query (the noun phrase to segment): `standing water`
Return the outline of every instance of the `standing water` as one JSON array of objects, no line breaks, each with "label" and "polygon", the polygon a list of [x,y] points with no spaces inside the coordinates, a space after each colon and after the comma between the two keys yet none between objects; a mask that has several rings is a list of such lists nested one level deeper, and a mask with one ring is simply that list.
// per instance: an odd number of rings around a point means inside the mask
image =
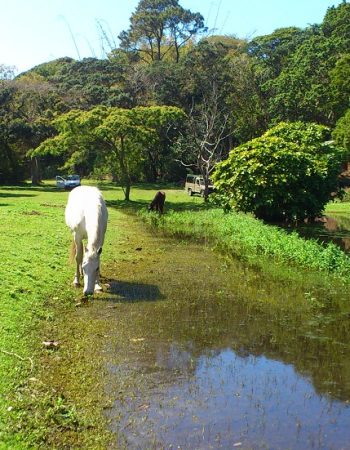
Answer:
[{"label": "standing water", "polygon": [[332,216],[324,216],[314,223],[307,226],[299,226],[296,230],[300,235],[308,238],[312,238],[324,243],[332,242],[334,243],[347,253],[350,253],[350,220],[348,217],[337,214]]},{"label": "standing water", "polygon": [[168,448],[199,449],[241,448],[246,449],[350,449],[350,309],[348,288],[331,287],[320,278],[298,271],[263,271],[247,267],[243,262],[222,257],[204,246],[172,240],[130,229],[123,238],[129,243],[130,253],[123,255],[110,270],[110,294],[93,306],[97,309],[108,308],[110,331],[105,351],[109,375],[107,390],[112,402],[106,413],[115,434],[117,448],[140,449]]}]

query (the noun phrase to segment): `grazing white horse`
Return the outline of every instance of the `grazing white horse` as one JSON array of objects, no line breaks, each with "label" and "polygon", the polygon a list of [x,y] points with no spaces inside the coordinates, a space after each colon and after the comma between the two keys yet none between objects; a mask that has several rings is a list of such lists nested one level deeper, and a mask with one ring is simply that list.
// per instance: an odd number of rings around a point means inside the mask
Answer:
[{"label": "grazing white horse", "polygon": [[[93,294],[94,290],[101,291],[102,289],[99,283],[99,275],[100,257],[107,225],[108,214],[105,202],[100,191],[96,187],[83,186],[74,188],[70,193],[65,211],[65,219],[66,223],[72,231],[75,245],[76,271],[75,277],[73,282],[75,286],[80,286],[80,276],[84,276],[84,295]],[[84,252],[83,243],[83,239],[87,239],[87,243]]]}]

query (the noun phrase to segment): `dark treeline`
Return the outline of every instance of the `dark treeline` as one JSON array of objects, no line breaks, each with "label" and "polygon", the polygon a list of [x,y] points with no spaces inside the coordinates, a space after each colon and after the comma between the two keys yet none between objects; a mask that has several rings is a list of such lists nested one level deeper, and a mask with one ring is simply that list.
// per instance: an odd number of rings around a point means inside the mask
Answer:
[{"label": "dark treeline", "polygon": [[334,128],[338,120],[344,117],[349,107],[350,87],[350,4],[345,1],[338,6],[327,9],[323,22],[303,29],[293,27],[277,29],[272,33],[248,41],[231,36],[207,35],[202,15],[182,8],[177,0],[141,0],[130,20],[130,27],[119,35],[120,43],[118,49],[110,45],[107,59],[86,58],[79,61],[69,58],[61,58],[35,67],[13,78],[9,67],[0,66],[0,183],[15,183],[31,175],[33,183],[38,183],[42,177],[54,176],[59,169],[75,171],[84,176],[92,175],[99,176],[107,175],[110,167],[98,163],[98,147],[85,158],[75,157],[73,167],[65,165],[68,156],[72,162],[72,153],[41,154],[33,151],[48,138],[57,135],[54,119],[73,110],[90,111],[97,107],[131,109],[139,107],[166,106],[178,107],[187,114],[187,118],[178,129],[176,143],[165,135],[156,155],[149,148],[139,155],[141,167],[137,173],[138,179],[145,181],[175,181],[183,178],[187,167],[206,172],[205,164],[211,164],[226,157],[230,149],[262,134],[281,121],[295,121],[314,122]]}]

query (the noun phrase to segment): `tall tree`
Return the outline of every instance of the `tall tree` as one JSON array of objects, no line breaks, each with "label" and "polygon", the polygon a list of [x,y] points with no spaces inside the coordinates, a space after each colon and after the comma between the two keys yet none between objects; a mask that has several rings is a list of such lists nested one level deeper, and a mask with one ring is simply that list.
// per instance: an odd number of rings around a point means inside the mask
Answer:
[{"label": "tall tree", "polygon": [[265,71],[265,77],[274,78],[279,75],[282,70],[297,47],[307,36],[304,30],[296,27],[290,27],[277,29],[272,33],[254,38],[249,44],[248,49],[248,54],[254,58],[258,63],[261,69]]},{"label": "tall tree", "polygon": [[130,51],[137,52],[146,56],[142,58],[147,61],[161,61],[171,50],[175,50],[175,58],[178,62],[180,48],[193,36],[201,32],[205,31],[204,20],[202,16],[198,13],[193,13],[189,10],[186,10],[179,5],[179,0],[140,0],[139,4],[130,19],[130,26],[129,30],[121,32],[119,36],[121,48]]},{"label": "tall tree", "polygon": [[153,106],[151,107],[139,107],[134,109],[135,115],[135,119],[149,128],[154,130],[156,134],[155,139],[149,140],[144,142],[143,152],[144,158],[144,168],[149,180],[154,182],[158,180],[171,179],[170,171],[173,166],[174,156],[174,145],[180,133],[184,128],[187,117],[185,113],[180,109],[176,107],[166,106]]},{"label": "tall tree", "polygon": [[348,109],[348,110],[344,116],[337,121],[335,129],[333,131],[332,136],[335,140],[337,144],[345,148],[348,152],[348,159],[349,161],[350,153],[350,109]]},{"label": "tall tree", "polygon": [[282,120],[296,120],[313,121],[333,126],[338,118],[342,116],[348,105],[348,57],[350,46],[350,3],[344,2],[336,7],[329,8],[321,25],[309,27],[304,31],[304,37],[287,59],[279,75],[266,82],[264,87],[269,98],[270,113],[274,122]]}]

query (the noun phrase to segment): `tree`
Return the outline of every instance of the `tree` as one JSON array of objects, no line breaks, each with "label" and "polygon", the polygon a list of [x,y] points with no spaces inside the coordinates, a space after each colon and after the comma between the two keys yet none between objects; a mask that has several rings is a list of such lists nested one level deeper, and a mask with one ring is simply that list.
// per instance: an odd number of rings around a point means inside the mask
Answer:
[{"label": "tree", "polygon": [[200,13],[193,13],[189,10],[186,10],[179,6],[177,6],[172,8],[169,15],[168,24],[175,52],[176,57],[175,58],[176,62],[179,62],[180,56],[180,48],[184,46],[189,40],[199,32],[205,32],[207,28],[204,25],[204,19]]},{"label": "tree", "polygon": [[53,122],[58,132],[56,136],[45,141],[36,148],[31,155],[63,155],[65,160],[64,170],[92,172],[96,167],[114,176],[121,184],[124,190],[125,200],[129,200],[132,183],[139,178],[148,150],[153,147],[157,148],[162,140],[161,130],[172,129],[173,123],[184,115],[178,108],[164,107],[124,109],[103,107],[99,106],[87,111],[73,110],[59,117]]},{"label": "tree", "polygon": [[269,109],[274,121],[289,120],[293,121],[301,119],[305,121],[313,121],[331,125],[334,121],[334,114],[332,108],[332,101],[331,90],[329,89],[330,79],[330,71],[335,64],[336,60],[336,50],[332,42],[322,35],[315,35],[306,41],[296,50],[287,66],[276,79],[272,80],[269,85],[271,98]]},{"label": "tree", "polygon": [[297,35],[290,54],[277,77],[273,77],[265,81],[262,86],[269,98],[269,110],[273,123],[283,120],[300,120],[317,122],[332,126],[343,114],[348,105],[348,61],[347,54],[349,54],[350,42],[350,3],[343,2],[336,7],[329,8],[321,25],[309,27],[298,37]]},{"label": "tree", "polygon": [[179,50],[191,37],[205,30],[203,17],[198,13],[194,13],[181,7],[178,0],[140,0],[139,4],[130,19],[130,27],[128,31],[122,31],[119,36],[121,48],[131,52],[137,52],[146,56],[145,61],[161,61],[171,50],[175,50],[175,60],[179,60]]},{"label": "tree", "polygon": [[333,6],[327,9],[327,11],[321,26],[324,35],[328,38],[333,41],[335,46],[337,47],[340,54],[349,53],[350,43],[350,3],[344,0],[337,7]]},{"label": "tree", "polygon": [[131,187],[133,179],[140,173],[142,157],[142,147],[155,140],[155,132],[152,128],[148,128],[142,124],[138,123],[133,116],[133,110],[112,109],[95,131],[96,136],[106,145],[108,150],[105,154],[105,159],[111,163],[124,190],[125,200],[129,201]]},{"label": "tree", "polygon": [[345,115],[337,121],[336,126],[332,134],[332,136],[335,140],[337,144],[345,148],[349,153],[350,155],[350,109],[348,109]]},{"label": "tree", "polygon": [[215,83],[201,105],[196,111],[192,110],[189,116],[187,124],[187,132],[178,143],[177,148],[178,155],[177,159],[183,166],[192,168],[199,172],[202,176],[204,181],[204,198],[207,202],[209,192],[210,176],[218,162],[222,159],[225,148],[224,143],[228,136],[226,127],[229,117],[221,107],[217,90]]},{"label": "tree", "polygon": [[155,131],[155,139],[149,140],[144,142],[143,151],[144,168],[149,180],[154,182],[158,180],[171,179],[170,171],[174,160],[174,145],[177,141],[180,132],[184,129],[184,125],[187,119],[186,114],[180,109],[176,107],[166,106],[153,106],[151,107],[140,107],[134,108],[135,118],[138,122]]},{"label": "tree", "polygon": [[94,106],[101,105],[109,106],[130,107],[130,99],[124,91],[125,74],[126,70],[124,61],[121,61],[117,58],[100,60],[96,58],[85,58],[80,61],[72,61],[68,64],[61,64],[60,69],[56,71],[50,80],[62,97],[68,108],[90,109]]},{"label": "tree", "polygon": [[248,48],[248,53],[258,64],[265,73],[264,77],[269,79],[278,76],[286,65],[290,57],[294,52],[295,50],[307,36],[304,30],[294,27],[276,29],[272,34],[257,37],[250,42]]},{"label": "tree", "polygon": [[11,148],[9,136],[9,130],[5,124],[0,123],[0,184],[11,183],[15,183],[22,180],[24,177],[24,171],[18,154]]},{"label": "tree", "polygon": [[335,67],[331,70],[330,75],[331,84],[330,86],[332,97],[332,108],[334,112],[335,117],[338,118],[342,116],[350,106],[350,52],[341,57],[336,63]]},{"label": "tree", "polygon": [[242,143],[262,134],[268,127],[269,120],[266,101],[262,93],[260,86],[260,80],[256,68],[255,62],[246,54],[236,54],[225,57],[227,78],[230,82],[227,88],[225,98],[227,108],[230,112],[230,124],[235,142]]},{"label": "tree", "polygon": [[261,137],[252,140],[232,150],[227,160],[218,164],[213,176],[219,199],[225,208],[235,208],[241,211],[254,213],[257,217],[267,220],[294,220],[313,219],[322,213],[325,204],[337,194],[341,192],[339,181],[339,176],[346,152],[343,148],[334,146],[331,141],[326,141],[329,137],[329,128],[320,125],[298,122],[294,123],[281,123],[267,132]]},{"label": "tree", "polygon": [[[19,166],[12,181],[18,181],[18,179],[29,175],[27,168],[29,166],[33,184],[38,184],[40,181],[40,172],[39,161],[35,158],[28,160],[27,152],[38,145],[42,141],[52,134],[52,128],[49,123],[49,120],[52,116],[55,110],[59,110],[60,101],[54,87],[47,82],[41,75],[29,72],[13,80],[6,80],[1,82],[0,89],[0,119],[2,127],[2,144],[9,159],[9,152],[13,153],[11,160]],[[8,173],[14,173],[13,170]]]}]

